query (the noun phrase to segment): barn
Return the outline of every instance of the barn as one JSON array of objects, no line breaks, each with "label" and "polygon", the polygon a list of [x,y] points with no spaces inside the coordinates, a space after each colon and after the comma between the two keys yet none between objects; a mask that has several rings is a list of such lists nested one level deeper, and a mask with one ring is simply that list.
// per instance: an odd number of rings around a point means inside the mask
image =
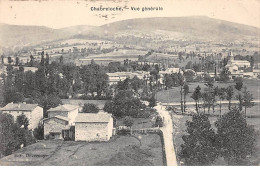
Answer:
[{"label": "barn", "polygon": [[79,113],[75,120],[75,141],[109,141],[109,140],[112,136],[113,124],[113,120],[112,115],[104,112],[100,112],[98,113]]}]

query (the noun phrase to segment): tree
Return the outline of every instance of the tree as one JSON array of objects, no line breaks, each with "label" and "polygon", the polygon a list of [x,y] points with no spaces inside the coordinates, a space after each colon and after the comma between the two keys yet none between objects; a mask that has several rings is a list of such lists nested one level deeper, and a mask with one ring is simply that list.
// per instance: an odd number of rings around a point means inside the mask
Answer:
[{"label": "tree", "polygon": [[144,86],[144,81],[140,79],[136,76],[135,76],[131,79],[130,80],[130,85],[132,89],[136,92],[143,86]]},{"label": "tree", "polygon": [[10,155],[13,151],[15,149],[13,129],[14,121],[13,116],[9,114],[5,113],[1,114],[0,115],[0,154],[6,156],[6,155]]},{"label": "tree", "polygon": [[184,78],[179,71],[178,76],[179,81],[178,79],[178,81],[181,88],[180,89],[181,99],[180,104],[181,102],[181,110],[183,114],[184,111],[183,96],[184,93],[183,92],[184,85],[185,83],[184,82]]},{"label": "tree", "polygon": [[155,107],[156,105],[156,100],[154,94],[153,94],[149,100],[149,107]]},{"label": "tree", "polygon": [[89,95],[87,94],[90,93],[92,94],[92,97],[94,97],[94,92],[96,92],[98,97],[100,97],[103,91],[103,93],[105,92],[108,85],[108,77],[102,66],[96,65],[93,59],[91,62],[91,64],[83,66],[80,70],[79,72],[83,83],[83,87],[84,89],[85,95]]},{"label": "tree", "polygon": [[201,97],[202,93],[201,95],[201,90],[200,86],[197,86],[191,96],[192,100],[193,98],[196,104],[196,112],[199,113],[199,101]]},{"label": "tree", "polygon": [[5,57],[2,53],[1,58],[1,63],[4,64],[4,59]]},{"label": "tree", "polygon": [[155,123],[155,127],[163,127],[163,119],[159,116],[157,116],[156,119]]},{"label": "tree", "polygon": [[253,72],[253,68],[255,61],[253,56],[251,56],[250,59],[250,67],[252,72]]},{"label": "tree", "polygon": [[90,103],[85,103],[87,104],[84,104],[82,111],[82,113],[98,113],[99,111],[98,107],[94,104]]},{"label": "tree", "polygon": [[33,55],[30,55],[30,63],[29,63],[31,67],[34,65],[34,59]]},{"label": "tree", "polygon": [[186,130],[188,134],[189,135],[184,135],[182,138],[184,142],[181,146],[181,150],[179,154],[178,154],[181,160],[184,160],[184,164],[187,165],[209,165],[213,163],[217,158],[219,154],[218,155],[218,151],[216,139],[216,135],[214,131],[211,127],[211,125],[207,115],[203,114],[196,114],[192,116],[192,121],[187,121],[186,124],[187,128]]},{"label": "tree", "polygon": [[238,165],[246,159],[248,155],[252,155],[255,149],[256,141],[256,133],[253,127],[248,125],[246,121],[245,116],[236,108],[232,108],[229,112],[225,114],[220,118],[216,121],[215,125],[217,129],[217,135],[218,141],[220,144],[220,154],[225,160],[230,165]]},{"label": "tree", "polygon": [[128,90],[121,90],[123,91],[119,91],[115,96],[112,101],[107,101],[104,107],[104,111],[105,111],[112,114],[114,117],[118,118],[127,116],[136,117],[140,116],[142,113],[142,109],[145,109],[145,105],[141,103],[141,101],[136,97],[135,97],[133,92]]},{"label": "tree", "polygon": [[33,134],[35,138],[35,139],[39,140],[43,140],[44,138],[44,126],[42,122],[39,122],[38,126],[36,126],[38,127],[33,130]]},{"label": "tree", "polygon": [[170,88],[174,86],[174,82],[171,75],[167,74],[164,76],[164,83],[166,87],[166,89]]},{"label": "tree", "polygon": [[184,113],[186,110],[186,97],[189,92],[189,87],[187,83],[185,83],[183,88],[184,100]]},{"label": "tree", "polygon": [[129,116],[125,116],[127,117],[124,117],[123,124],[124,122],[125,126],[130,127],[132,127],[133,123],[133,119]]},{"label": "tree", "polygon": [[16,90],[12,87],[13,88],[6,88],[5,86],[4,97],[4,103],[6,104],[12,102],[17,103],[22,102],[24,101],[24,97],[22,93],[21,92],[17,92],[13,91]]},{"label": "tree", "polygon": [[41,53],[41,58],[40,65],[44,67],[45,63],[44,52],[43,50]]},{"label": "tree", "polygon": [[130,80],[131,79],[127,78],[123,81],[119,81],[117,85],[117,89],[120,90],[129,90],[130,88]]},{"label": "tree", "polygon": [[36,96],[35,101],[43,108],[44,116],[43,114],[44,118],[47,118],[48,117],[47,112],[48,109],[56,107],[60,104],[61,104],[61,99],[57,96],[53,94],[44,94],[46,95],[42,95]]},{"label": "tree", "polygon": [[243,104],[242,105],[244,106],[245,110],[245,118],[246,116],[246,109],[254,106],[253,98],[252,94],[248,91],[246,87],[244,87],[242,99],[243,100]]},{"label": "tree", "polygon": [[217,89],[217,94],[220,100],[220,105],[219,103],[220,109],[220,116],[221,118],[222,105],[222,101],[225,100],[226,96],[226,89],[224,88],[219,88],[221,89]]},{"label": "tree", "polygon": [[238,77],[234,79],[235,83],[235,89],[237,89],[238,91],[242,91],[241,90],[243,86],[243,79],[240,77]]},{"label": "tree", "polygon": [[16,57],[15,64],[17,67],[19,64],[19,57]]},{"label": "tree", "polygon": [[16,122],[19,128],[21,128],[23,126],[24,129],[28,129],[29,124],[29,120],[27,118],[24,114],[17,116]]},{"label": "tree", "polygon": [[231,110],[231,101],[233,97],[234,91],[233,92],[233,87],[232,86],[228,86],[226,89],[226,98],[229,102],[228,107],[229,110]]},{"label": "tree", "polygon": [[5,113],[1,114],[0,115],[0,155],[4,155],[4,156],[12,154],[12,153],[17,150],[22,146],[20,145],[26,146],[31,144],[35,142],[35,141],[30,131],[27,130],[29,129],[22,128],[16,123],[14,123],[14,119],[13,119],[12,115]]},{"label": "tree", "polygon": [[9,55],[8,57],[8,64],[10,65],[13,61],[11,57]]},{"label": "tree", "polygon": [[238,99],[239,103],[239,108],[241,112],[243,104],[242,94],[240,92],[243,86],[243,81],[241,77],[238,77],[234,79],[235,83],[235,89],[239,90],[238,91],[238,95],[235,97]]},{"label": "tree", "polygon": [[220,80],[225,82],[229,80],[229,77],[230,73],[228,69],[228,68],[223,67],[223,68],[220,74]]},{"label": "tree", "polygon": [[[59,63],[62,64],[63,64],[63,55],[61,55],[59,59]],[[62,53],[63,53],[63,52],[62,51]]]},{"label": "tree", "polygon": [[188,70],[184,72],[184,76],[186,81],[189,82],[193,82],[194,78],[196,74],[195,75],[195,71],[191,70]]},{"label": "tree", "polygon": [[[208,109],[208,113],[210,112],[210,108],[213,107],[214,107],[216,99],[215,101],[215,93],[212,91],[207,91],[203,93],[202,92],[202,96],[204,103],[203,105],[204,109],[204,113],[205,111],[205,107],[209,108]],[[213,109],[214,111],[214,108]]]}]

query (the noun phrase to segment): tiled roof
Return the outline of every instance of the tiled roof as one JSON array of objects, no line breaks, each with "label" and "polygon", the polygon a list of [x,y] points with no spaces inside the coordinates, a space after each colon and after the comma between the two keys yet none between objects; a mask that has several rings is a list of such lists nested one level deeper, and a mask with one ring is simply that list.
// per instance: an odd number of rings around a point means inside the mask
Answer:
[{"label": "tiled roof", "polygon": [[58,115],[56,116],[44,119],[44,121],[49,119],[56,118],[66,121],[69,121],[70,119],[66,117]]},{"label": "tiled roof", "polygon": [[80,107],[77,107],[79,106],[68,104],[63,104],[65,105],[60,105],[54,108],[49,109],[48,112],[66,112],[74,110]]},{"label": "tiled roof", "polygon": [[37,104],[33,104],[17,103],[10,103],[8,104],[4,107],[0,109],[0,110],[5,111],[31,111],[35,109],[38,105]]},{"label": "tiled roof", "polygon": [[75,123],[81,123],[79,122],[88,123],[95,123],[93,122],[107,123],[109,122],[111,117],[112,117],[111,114],[106,113],[102,112],[98,113],[79,113],[76,118],[75,121]]}]

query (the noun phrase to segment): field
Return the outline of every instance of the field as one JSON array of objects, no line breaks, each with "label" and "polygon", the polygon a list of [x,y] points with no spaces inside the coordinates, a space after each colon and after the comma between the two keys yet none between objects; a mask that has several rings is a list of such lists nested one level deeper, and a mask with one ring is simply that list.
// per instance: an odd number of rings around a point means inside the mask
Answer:
[{"label": "field", "polygon": [[[175,102],[176,103],[180,103],[180,87],[174,87],[174,88],[166,90],[159,91],[157,94],[157,101],[164,103],[171,103]],[[244,82],[244,86],[246,86],[248,90],[253,96],[254,100],[260,100],[260,92],[259,83],[260,81],[256,80],[245,80]],[[193,90],[199,85],[201,88],[202,93],[206,87],[203,82],[198,82],[196,83],[189,83],[189,92],[187,96],[186,97],[186,102],[194,102],[194,101],[191,97]],[[260,109],[260,104],[258,103],[256,103],[254,107],[248,109],[247,112],[248,112],[247,115],[260,115],[259,111]],[[214,83],[215,86],[222,87],[226,87],[230,85],[236,85],[233,83]],[[235,88],[234,91],[234,95],[232,100],[235,101],[236,99],[237,92]],[[216,111],[218,111],[218,106],[216,106]],[[228,110],[224,107],[223,105],[223,110]],[[190,106],[194,109],[195,109],[195,106]]]},{"label": "field", "polygon": [[0,159],[0,165],[7,165],[9,166],[18,165],[22,166],[27,165],[34,166],[36,165],[73,166],[140,166],[144,165],[148,166],[160,166],[164,165],[163,162],[162,146],[160,136],[156,134],[151,134],[147,135],[123,136],[116,136],[108,142],[103,142],[101,143],[97,142],[93,143],[83,142],[61,141],[49,141],[51,140],[41,141],[27,147],[21,149],[17,151],[13,154],[4,158]]},{"label": "field", "polygon": [[126,59],[128,59],[134,61],[138,60],[138,56],[141,55],[141,56],[146,54],[148,52],[139,50],[132,50],[120,49],[117,51],[115,51],[103,54],[95,55],[90,55],[84,58],[83,58],[79,60],[83,63],[90,63],[91,60],[94,59],[96,63],[106,65],[110,62],[121,62]]},{"label": "field", "polygon": [[[157,94],[157,100],[160,102],[166,103],[169,102],[180,102],[180,87],[174,87],[174,88],[166,90],[159,91]],[[245,80],[244,82],[244,86],[246,86],[249,92],[253,94],[253,98],[255,99],[259,99],[260,97],[260,86],[259,88],[260,81],[258,80]],[[197,83],[189,83],[189,93],[186,97],[186,101],[189,102],[195,101],[191,98],[192,93],[197,86],[199,85],[201,89],[201,91],[204,91],[204,88],[206,88],[205,83],[199,82],[195,82]],[[235,85],[235,83],[219,83],[215,82],[214,85],[214,86],[223,87],[227,87],[230,85]],[[234,96],[237,94],[235,90],[234,92]],[[234,97],[233,99],[235,100]]]}]

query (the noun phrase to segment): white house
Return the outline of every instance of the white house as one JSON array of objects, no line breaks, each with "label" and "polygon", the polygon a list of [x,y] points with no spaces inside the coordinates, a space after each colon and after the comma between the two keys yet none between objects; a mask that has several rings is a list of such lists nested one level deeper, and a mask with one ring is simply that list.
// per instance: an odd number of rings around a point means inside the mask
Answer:
[{"label": "white house", "polygon": [[123,81],[127,78],[133,79],[131,78],[134,78],[136,76],[140,79],[144,79],[142,78],[147,77],[149,76],[149,72],[139,71],[135,71],[137,72],[119,72],[111,73],[107,73],[109,82],[109,85],[117,84],[119,81]]},{"label": "white house", "polygon": [[236,73],[241,69],[245,69],[250,67],[250,62],[246,60],[234,60],[234,58],[232,55],[226,66],[228,68],[232,75],[234,72],[234,74]]},{"label": "white house", "polygon": [[43,108],[40,107],[36,104],[17,103],[9,103],[4,107],[0,109],[3,112],[1,113],[6,113],[11,114],[14,118],[15,121],[17,117],[18,116],[24,114],[27,118],[29,120],[29,124],[28,128],[29,130],[32,129],[36,128],[43,117]]},{"label": "white house", "polygon": [[113,126],[113,120],[112,115],[104,112],[99,112],[101,113],[79,113],[75,121],[75,141],[109,141],[110,137],[112,136]]},{"label": "white house", "polygon": [[71,125],[73,125],[76,117],[78,115],[79,111],[79,106],[75,105],[67,104],[63,104],[65,105],[60,105],[54,108],[49,109],[48,112],[48,118],[54,117],[58,115],[68,118],[70,126]]}]

